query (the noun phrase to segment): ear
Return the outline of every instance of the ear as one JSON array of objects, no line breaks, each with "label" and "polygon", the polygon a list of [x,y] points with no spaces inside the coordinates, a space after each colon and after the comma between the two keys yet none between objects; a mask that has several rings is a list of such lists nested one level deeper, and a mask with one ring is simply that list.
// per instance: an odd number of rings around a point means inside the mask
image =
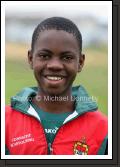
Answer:
[{"label": "ear", "polygon": [[28,62],[30,66],[31,69],[33,69],[33,58],[32,51],[30,50],[28,50]]},{"label": "ear", "polygon": [[78,72],[81,72],[82,68],[83,68],[85,59],[85,55],[81,53],[80,54],[79,59]]}]

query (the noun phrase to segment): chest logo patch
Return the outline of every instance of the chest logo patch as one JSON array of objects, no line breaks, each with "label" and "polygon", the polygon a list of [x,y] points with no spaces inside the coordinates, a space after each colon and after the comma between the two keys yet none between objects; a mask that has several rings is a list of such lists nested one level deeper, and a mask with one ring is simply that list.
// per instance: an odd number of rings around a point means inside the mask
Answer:
[{"label": "chest logo patch", "polygon": [[87,155],[88,153],[89,147],[86,143],[86,141],[84,137],[81,141],[79,141],[75,142],[74,147],[74,154],[77,155]]},{"label": "chest logo patch", "polygon": [[34,138],[33,138],[31,133],[27,134],[25,134],[21,136],[15,137],[11,139],[11,145],[9,146],[14,147],[15,147],[19,145],[22,145],[27,143],[34,142]]}]

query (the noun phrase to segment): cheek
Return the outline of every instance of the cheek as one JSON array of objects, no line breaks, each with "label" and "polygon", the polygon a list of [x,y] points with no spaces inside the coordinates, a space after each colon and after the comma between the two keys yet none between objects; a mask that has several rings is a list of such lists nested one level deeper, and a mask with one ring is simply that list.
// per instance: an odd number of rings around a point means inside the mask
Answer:
[{"label": "cheek", "polygon": [[79,64],[77,62],[73,62],[75,63],[69,64],[65,67],[68,67],[65,69],[70,69],[68,71],[69,75],[71,75],[72,76],[77,74],[79,68]]},{"label": "cheek", "polygon": [[37,80],[39,80],[43,69],[43,67],[41,63],[33,63],[33,69],[34,75]]},{"label": "cheek", "polygon": [[42,62],[38,59],[37,58],[33,60],[33,69],[36,73],[38,70],[38,72],[42,70],[44,67],[45,66],[43,62]]}]

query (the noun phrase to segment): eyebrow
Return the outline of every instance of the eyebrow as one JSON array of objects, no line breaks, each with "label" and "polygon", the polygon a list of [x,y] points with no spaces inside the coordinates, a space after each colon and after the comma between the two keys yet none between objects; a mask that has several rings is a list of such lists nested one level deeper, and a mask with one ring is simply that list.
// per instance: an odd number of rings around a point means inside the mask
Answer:
[{"label": "eyebrow", "polygon": [[44,51],[52,54],[53,52],[48,49],[42,48],[44,49],[42,49],[37,52]]},{"label": "eyebrow", "polygon": [[[42,49],[37,52],[43,51],[47,52],[51,54],[52,54],[54,53],[50,50],[45,48]],[[70,51],[64,51],[60,53],[63,54],[71,54],[69,53],[76,54],[74,52]]]},{"label": "eyebrow", "polygon": [[63,51],[65,52],[61,52],[61,54],[71,54],[69,53],[74,54],[76,54],[74,52],[70,51]]}]

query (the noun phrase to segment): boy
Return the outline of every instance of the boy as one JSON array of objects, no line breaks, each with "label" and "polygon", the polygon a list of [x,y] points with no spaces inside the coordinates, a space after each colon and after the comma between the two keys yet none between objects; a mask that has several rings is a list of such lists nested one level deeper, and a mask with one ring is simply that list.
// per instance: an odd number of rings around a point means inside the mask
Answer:
[{"label": "boy", "polygon": [[[66,18],[57,17],[53,17],[45,20],[38,25],[34,31],[32,38],[31,48],[28,52],[28,59],[30,66],[34,73],[38,86],[33,88],[25,88],[15,96],[11,98],[11,106],[6,106],[6,154],[19,155],[43,155],[47,154],[58,155],[72,155],[76,154],[83,155],[87,155],[106,154],[105,151],[107,147],[107,118],[103,114],[98,111],[97,104],[91,100],[85,89],[82,86],[72,87],[72,84],[75,79],[77,73],[81,71],[84,64],[85,56],[82,52],[82,37],[80,32],[74,23]],[[89,99],[84,101],[83,99]]]}]

